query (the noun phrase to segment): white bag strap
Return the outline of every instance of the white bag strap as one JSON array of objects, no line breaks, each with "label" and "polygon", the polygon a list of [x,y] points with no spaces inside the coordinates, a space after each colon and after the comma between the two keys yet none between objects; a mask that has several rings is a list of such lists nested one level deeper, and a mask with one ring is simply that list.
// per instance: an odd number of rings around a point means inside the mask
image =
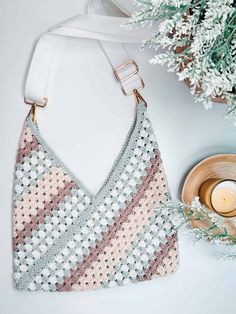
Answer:
[{"label": "white bag strap", "polygon": [[[147,32],[143,29],[129,31],[121,28],[121,24],[128,18],[91,14],[82,14],[54,26],[45,34],[41,36],[36,45],[29,69],[25,87],[25,102],[35,106],[39,106],[43,107],[46,105],[50,86],[53,76],[53,67],[60,57],[58,51],[58,47],[65,45],[68,37],[89,38],[98,40],[114,72],[117,79],[121,85],[123,93],[127,95],[131,94],[135,90],[139,90],[145,86],[138,73],[139,70],[137,64],[129,58],[126,50],[122,43],[141,43],[146,36],[147,38]],[[100,2],[97,0],[96,5]]]},{"label": "white bag strap", "polygon": [[[131,13],[135,11],[136,7],[133,0],[110,0],[110,2],[124,14],[129,17],[131,14]],[[88,13],[91,13],[91,11],[96,12],[98,15],[99,13],[101,5],[99,4],[100,0],[96,1],[97,0],[90,0],[89,2],[88,9]],[[103,6],[104,7],[106,3],[102,2]]]}]

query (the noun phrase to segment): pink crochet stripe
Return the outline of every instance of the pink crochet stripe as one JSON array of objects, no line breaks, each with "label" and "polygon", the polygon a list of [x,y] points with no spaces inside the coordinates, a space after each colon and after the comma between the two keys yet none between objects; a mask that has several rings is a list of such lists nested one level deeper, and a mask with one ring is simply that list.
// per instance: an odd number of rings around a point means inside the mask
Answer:
[{"label": "pink crochet stripe", "polygon": [[50,215],[53,209],[57,207],[60,202],[63,201],[64,197],[68,194],[69,194],[71,189],[77,185],[73,182],[67,182],[64,187],[58,190],[58,194],[53,196],[50,202],[46,203],[45,204],[44,208],[39,210],[37,214],[37,215],[32,217],[30,222],[24,224],[24,228],[22,231],[18,231],[16,236],[13,240],[13,249],[16,250],[17,245],[21,243],[23,243],[25,238],[30,236],[33,230],[35,230],[39,223],[44,223],[46,216]]},{"label": "pink crochet stripe", "polygon": [[154,176],[156,171],[158,168],[160,160],[160,156],[157,150],[156,156],[152,161],[150,168],[147,171],[147,173],[140,185],[136,193],[130,202],[128,206],[123,209],[122,210],[119,217],[116,219],[108,231],[105,232],[101,241],[92,249],[90,253],[82,262],[78,263],[75,269],[71,273],[69,277],[67,277],[63,283],[57,285],[57,291],[70,291],[73,284],[79,281],[77,280],[84,274],[86,270],[92,263],[92,262],[96,261],[99,255],[103,250],[107,246],[108,246],[111,241],[116,235],[117,232],[122,228],[122,224],[126,222],[130,214],[132,214],[133,210],[138,204],[141,198],[144,197],[146,191]]},{"label": "pink crochet stripe", "polygon": [[139,281],[143,281],[151,279],[156,270],[157,267],[161,265],[165,257],[167,257],[171,249],[173,249],[174,246],[176,241],[177,241],[177,233],[176,233],[172,235],[168,237],[167,236],[166,243],[161,245],[160,247],[160,251],[156,252],[156,256],[154,260],[150,263],[149,267],[145,270],[145,272],[142,276],[138,276],[137,279]]},{"label": "pink crochet stripe", "polygon": [[39,144],[39,143],[35,136],[34,135],[31,142],[27,142],[26,146],[23,148],[19,148],[17,156],[17,163],[22,163],[25,156],[29,156],[31,154],[32,150],[36,150]]}]

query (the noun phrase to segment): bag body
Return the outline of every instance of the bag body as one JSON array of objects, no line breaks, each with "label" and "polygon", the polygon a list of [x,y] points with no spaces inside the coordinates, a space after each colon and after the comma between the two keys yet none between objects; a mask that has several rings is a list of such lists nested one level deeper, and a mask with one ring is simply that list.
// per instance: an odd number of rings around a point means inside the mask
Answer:
[{"label": "bag body", "polygon": [[[47,41],[40,41],[32,61],[27,81],[26,94],[35,97],[30,113],[26,119],[18,148],[15,173],[13,200],[13,273],[16,288],[21,290],[72,291],[124,285],[135,283],[169,274],[176,271],[179,261],[177,235],[171,210],[161,205],[170,198],[169,189],[155,135],[148,114],[145,102],[136,89],[131,90],[136,98],[136,114],[122,147],[104,183],[97,194],[92,194],[81,181],[61,160],[44,139],[35,118],[36,101],[42,96],[42,92],[47,89],[43,86],[38,86],[43,80],[35,80],[41,74],[46,75],[38,65],[40,54],[46,50],[45,45],[50,39],[46,37]],[[71,24],[59,28],[60,32],[75,36],[86,33],[78,28],[73,28],[77,22],[74,18]],[[137,74],[138,68],[134,61],[130,62],[136,69],[128,78]],[[45,70],[49,60],[44,55]],[[136,77],[131,84],[136,84],[140,77]]]},{"label": "bag body", "polygon": [[13,232],[14,262],[14,276],[16,283],[16,287],[20,289],[62,291],[92,289],[127,284],[131,282],[137,282],[165,275],[175,271],[178,264],[178,257],[177,234],[172,222],[173,217],[166,208],[162,208],[161,204],[169,198],[169,190],[156,140],[147,112],[145,105],[141,103],[137,109],[137,117],[129,132],[119,155],[105,183],[96,196],[92,195],[79,180],[60,160],[43,139],[36,123],[33,123],[30,115],[26,120],[25,125],[18,152],[15,176],[14,197]]}]

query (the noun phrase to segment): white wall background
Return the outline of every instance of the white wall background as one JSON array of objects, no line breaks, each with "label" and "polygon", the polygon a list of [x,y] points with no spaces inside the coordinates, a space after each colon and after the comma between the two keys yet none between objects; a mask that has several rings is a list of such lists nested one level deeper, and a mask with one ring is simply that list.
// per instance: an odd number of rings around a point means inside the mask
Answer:
[{"label": "white wall background", "polygon": [[[37,293],[19,292],[14,289],[11,277],[11,192],[16,149],[23,121],[29,108],[24,105],[22,96],[26,71],[32,50],[38,36],[54,24],[84,11],[87,0],[40,0],[0,0],[0,175],[0,314],[51,314],[110,314],[127,313],[200,314],[236,314],[235,294],[236,290],[236,265],[234,261],[223,261],[216,258],[217,250],[206,244],[193,246],[190,238],[180,234],[180,252],[181,264],[179,270],[175,275],[145,283],[114,289],[72,293]],[[112,79],[108,63],[95,43],[84,40],[71,40],[55,79],[48,108],[40,113],[38,118],[41,130],[47,140],[73,171],[78,174],[91,191],[96,191],[103,181],[117,153],[133,117],[133,100],[124,98]],[[206,112],[201,105],[194,103],[187,87],[163,68],[150,66],[147,61],[153,52],[147,50],[141,54],[136,47],[129,47],[130,52],[136,59],[140,65],[146,88],[143,93],[149,104],[149,111],[159,142],[171,190],[174,196],[179,196],[183,180],[188,170],[201,159],[215,153],[236,152],[235,142],[236,130],[228,121],[223,120],[224,105],[215,105],[213,109]]]}]

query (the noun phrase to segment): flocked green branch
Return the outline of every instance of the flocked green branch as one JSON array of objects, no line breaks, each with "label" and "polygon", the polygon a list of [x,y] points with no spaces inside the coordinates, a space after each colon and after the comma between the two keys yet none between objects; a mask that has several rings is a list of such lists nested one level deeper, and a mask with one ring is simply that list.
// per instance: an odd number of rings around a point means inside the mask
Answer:
[{"label": "flocked green branch", "polygon": [[196,100],[203,102],[206,108],[211,107],[212,99],[218,96],[225,100],[228,104],[226,118],[233,118],[236,126],[236,1],[230,0],[136,0],[137,6],[137,10],[132,16],[128,25],[138,24],[143,25],[149,24],[153,26],[155,31],[150,37],[146,39],[142,48],[148,46],[155,49],[155,54],[151,61],[154,64],[158,63],[163,65],[167,64],[170,69],[176,72],[180,80],[189,79],[192,83],[191,89],[193,94],[197,91]]}]

